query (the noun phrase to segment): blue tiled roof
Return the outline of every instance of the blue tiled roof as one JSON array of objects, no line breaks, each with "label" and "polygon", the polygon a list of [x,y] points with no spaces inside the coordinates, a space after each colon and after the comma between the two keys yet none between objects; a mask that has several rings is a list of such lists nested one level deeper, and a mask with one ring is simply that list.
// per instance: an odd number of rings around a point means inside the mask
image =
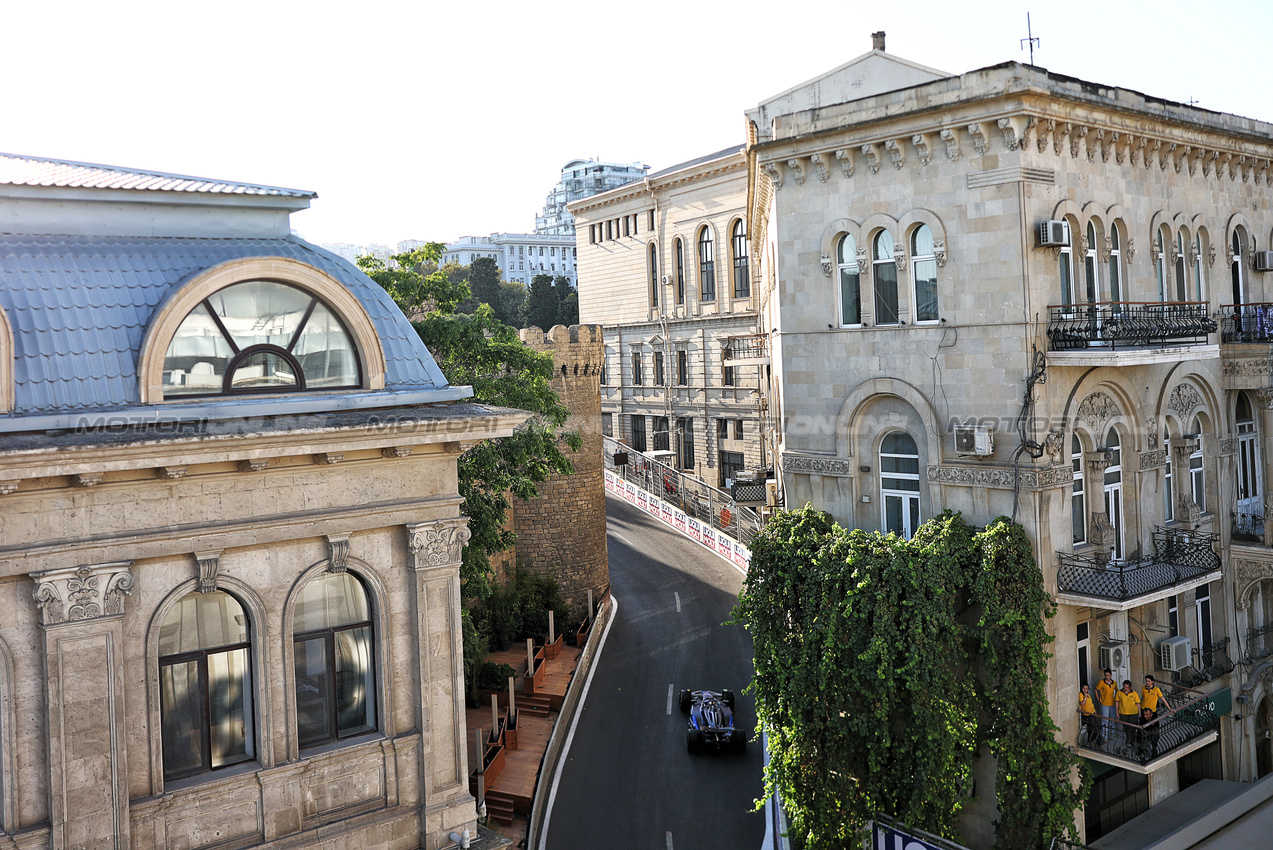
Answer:
[{"label": "blue tiled roof", "polygon": [[375,326],[385,354],[386,389],[396,391],[440,389],[448,384],[413,328],[384,291],[347,261],[296,238],[248,239],[43,236],[0,234],[0,305],[14,330],[15,416],[119,409],[139,405],[138,359],[142,341],[158,307],[170,293],[195,274],[225,261],[255,257],[284,257],[308,264],[343,283],[364,307]]}]

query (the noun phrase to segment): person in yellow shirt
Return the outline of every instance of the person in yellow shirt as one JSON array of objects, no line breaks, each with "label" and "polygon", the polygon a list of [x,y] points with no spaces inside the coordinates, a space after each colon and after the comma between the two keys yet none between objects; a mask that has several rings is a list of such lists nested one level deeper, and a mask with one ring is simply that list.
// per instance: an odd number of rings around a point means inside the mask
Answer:
[{"label": "person in yellow shirt", "polygon": [[1112,737],[1115,725],[1111,722],[1115,715],[1115,700],[1118,690],[1118,686],[1112,676],[1112,670],[1106,667],[1103,679],[1096,686],[1096,701],[1099,714],[1106,719],[1103,723],[1105,737]]},{"label": "person in yellow shirt", "polygon": [[1078,704],[1082,727],[1086,733],[1088,740],[1098,747],[1102,745],[1102,737],[1099,722],[1096,717],[1094,705],[1088,684],[1082,683]]},{"label": "person in yellow shirt", "polygon": [[1123,685],[1116,695],[1117,708],[1120,721],[1127,725],[1122,727],[1127,743],[1131,744],[1134,740],[1131,733],[1139,726],[1140,712],[1140,696],[1132,688],[1132,680],[1124,680]]},{"label": "person in yellow shirt", "polygon": [[1159,704],[1163,710],[1170,711],[1170,706],[1161,690],[1156,684],[1155,678],[1151,675],[1146,675],[1141,697],[1141,703],[1142,709],[1149,709],[1156,718],[1160,713]]}]

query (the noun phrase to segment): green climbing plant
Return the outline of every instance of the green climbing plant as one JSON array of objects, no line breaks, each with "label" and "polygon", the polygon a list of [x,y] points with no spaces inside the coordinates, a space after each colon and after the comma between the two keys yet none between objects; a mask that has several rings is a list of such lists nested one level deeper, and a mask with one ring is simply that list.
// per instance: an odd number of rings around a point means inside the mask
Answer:
[{"label": "green climbing plant", "polygon": [[796,846],[810,850],[848,846],[871,815],[884,812],[917,827],[957,840],[959,813],[968,801],[975,759],[985,748],[998,759],[998,845],[1003,848],[1044,847],[1052,835],[1074,834],[1073,813],[1084,791],[1072,785],[1075,758],[1055,741],[1046,699],[1046,619],[1053,610],[1023,531],[1002,518],[980,533],[949,511],[923,524],[911,540],[839,527],[827,514],[809,507],[776,515],[753,540],[751,566],[735,615],[750,631],[755,649],[754,691],[759,722],[769,736],[771,756],[765,790],[782,794]]}]

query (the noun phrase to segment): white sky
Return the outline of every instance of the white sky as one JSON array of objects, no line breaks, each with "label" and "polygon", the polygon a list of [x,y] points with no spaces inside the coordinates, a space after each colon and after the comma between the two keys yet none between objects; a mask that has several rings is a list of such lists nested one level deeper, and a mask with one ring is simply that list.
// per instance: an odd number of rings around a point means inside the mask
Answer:
[{"label": "white sky", "polygon": [[293,226],[312,242],[392,243],[408,237],[441,241],[496,231],[529,232],[563,164],[576,156],[649,164],[653,171],[745,140],[743,110],[768,97],[870,50],[872,31],[886,30],[888,52],[955,74],[1010,60],[1025,61],[1026,11],[1040,40],[1034,62],[1054,72],[1273,122],[1273,73],[1265,46],[1273,31],[1273,4],[1265,0],[1169,0],[1130,3],[894,2],[684,2],[612,0],[466,3],[312,2],[73,2],[4,0],[0,8],[4,45],[0,52],[0,151],[86,161],[315,190],[313,208],[293,216]]}]

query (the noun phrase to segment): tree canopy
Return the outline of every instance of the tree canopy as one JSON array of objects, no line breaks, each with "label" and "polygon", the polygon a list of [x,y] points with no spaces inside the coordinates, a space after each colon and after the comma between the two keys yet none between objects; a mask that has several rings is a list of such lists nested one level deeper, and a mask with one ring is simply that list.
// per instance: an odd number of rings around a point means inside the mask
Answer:
[{"label": "tree canopy", "polygon": [[1003,517],[978,532],[949,512],[924,523],[911,540],[839,527],[828,515],[809,507],[776,515],[753,540],[751,567],[735,613],[754,638],[757,717],[768,735],[772,758],[766,770],[766,790],[780,792],[790,817],[795,846],[811,850],[848,846],[859,828],[876,813],[890,814],[907,824],[955,839],[959,812],[968,803],[974,760],[985,747],[998,760],[996,838],[1000,848],[1044,848],[1054,835],[1074,835],[1073,813],[1086,791],[1071,784],[1076,758],[1058,743],[1047,707],[1045,618],[1054,612],[1023,530]]}]

